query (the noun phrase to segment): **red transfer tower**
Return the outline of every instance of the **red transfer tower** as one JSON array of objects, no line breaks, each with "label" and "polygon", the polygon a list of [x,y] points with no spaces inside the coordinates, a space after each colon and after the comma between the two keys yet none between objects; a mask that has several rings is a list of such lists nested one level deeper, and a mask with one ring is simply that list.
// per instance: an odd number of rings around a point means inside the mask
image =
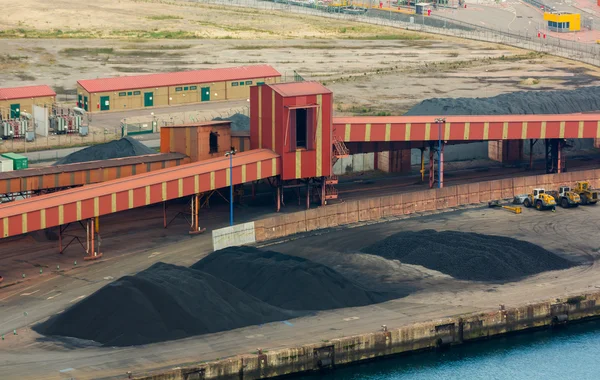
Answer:
[{"label": "red transfer tower", "polygon": [[333,96],[331,91],[318,82],[299,82],[295,83],[269,84],[252,87],[250,92],[251,138],[251,149],[268,148],[279,154],[281,158],[282,171],[279,178],[278,189],[307,186],[307,206],[312,191],[324,204],[327,199],[337,198],[337,194],[332,185],[338,182],[332,175],[332,169],[335,158],[332,149],[332,126]]}]

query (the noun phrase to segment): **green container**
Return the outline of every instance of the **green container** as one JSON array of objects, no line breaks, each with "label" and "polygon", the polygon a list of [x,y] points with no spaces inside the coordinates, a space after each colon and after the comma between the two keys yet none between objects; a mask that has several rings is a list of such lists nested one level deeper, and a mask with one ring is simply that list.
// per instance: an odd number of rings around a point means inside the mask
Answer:
[{"label": "green container", "polygon": [[13,161],[13,170],[20,170],[27,169],[28,167],[28,158],[24,156],[18,154],[12,153],[7,153],[0,155],[3,157],[9,159]]}]

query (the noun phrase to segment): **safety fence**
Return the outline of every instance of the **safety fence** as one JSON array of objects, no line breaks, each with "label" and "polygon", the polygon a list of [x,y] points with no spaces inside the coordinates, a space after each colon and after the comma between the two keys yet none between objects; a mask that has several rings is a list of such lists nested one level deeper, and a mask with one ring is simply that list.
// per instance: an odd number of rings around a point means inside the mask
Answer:
[{"label": "safety fence", "polygon": [[[293,5],[286,2],[276,2],[256,0],[187,0],[200,3],[227,6],[232,6],[293,13],[386,26],[413,31],[453,36],[461,38],[493,43],[497,43],[554,55],[600,66],[600,45],[593,43],[586,43],[579,40],[565,40],[549,35],[542,35],[538,38],[536,29],[533,25],[530,31],[516,32],[509,30],[497,30],[439,17],[429,17],[422,15],[412,15],[407,19],[399,13],[389,12],[369,12],[361,14],[350,14],[339,11],[329,12],[318,8]],[[445,21],[445,25],[440,25],[440,21]]]}]

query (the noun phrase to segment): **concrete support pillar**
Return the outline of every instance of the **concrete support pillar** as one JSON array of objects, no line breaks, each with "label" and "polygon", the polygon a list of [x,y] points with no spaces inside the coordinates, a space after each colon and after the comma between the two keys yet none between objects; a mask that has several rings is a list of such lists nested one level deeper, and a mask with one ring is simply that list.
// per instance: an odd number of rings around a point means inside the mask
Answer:
[{"label": "concrete support pillar", "polygon": [[411,158],[409,148],[404,150],[388,151],[380,152],[376,155],[377,159],[376,168],[382,171],[390,173],[409,173],[411,169]]},{"label": "concrete support pillar", "polygon": [[503,140],[501,141],[488,141],[488,157],[492,160],[506,164],[510,163],[514,163],[523,160],[523,140]]}]

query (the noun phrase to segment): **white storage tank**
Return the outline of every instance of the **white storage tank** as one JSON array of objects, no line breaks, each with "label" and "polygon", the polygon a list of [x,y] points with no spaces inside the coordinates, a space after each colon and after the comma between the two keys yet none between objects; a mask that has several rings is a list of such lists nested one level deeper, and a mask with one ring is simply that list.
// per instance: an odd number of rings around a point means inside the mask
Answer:
[{"label": "white storage tank", "polygon": [[8,172],[13,171],[13,160],[8,159],[1,157],[0,158],[0,172]]}]

